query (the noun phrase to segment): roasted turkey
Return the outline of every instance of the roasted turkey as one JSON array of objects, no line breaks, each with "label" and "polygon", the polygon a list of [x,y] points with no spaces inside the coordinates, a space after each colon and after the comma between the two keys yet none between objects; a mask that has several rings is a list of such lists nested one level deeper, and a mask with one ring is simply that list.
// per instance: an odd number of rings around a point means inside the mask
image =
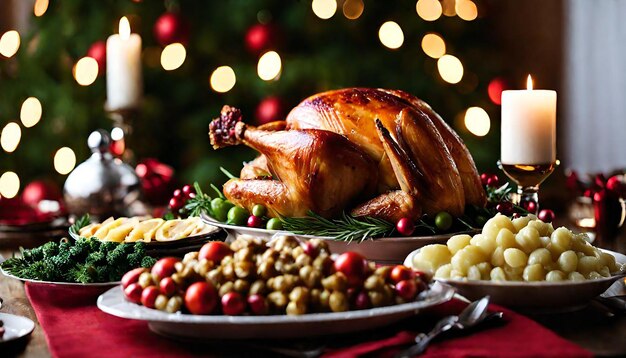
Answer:
[{"label": "roasted turkey", "polygon": [[334,217],[345,211],[357,216],[371,216],[395,222],[403,217],[416,219],[423,215],[446,211],[455,216],[462,215],[466,204],[484,206],[486,199],[473,159],[460,138],[425,102],[403,91],[365,88],[349,88],[321,93],[307,98],[291,111],[285,120],[254,127],[243,122],[241,112],[236,108],[224,106],[219,117],[211,122],[209,132],[212,145],[216,149],[232,145],[244,144],[258,151],[260,156],[243,166],[239,179],[230,179],[223,187],[224,194],[230,201],[249,210],[256,204],[265,204],[271,216],[304,217],[309,210],[328,218]]}]

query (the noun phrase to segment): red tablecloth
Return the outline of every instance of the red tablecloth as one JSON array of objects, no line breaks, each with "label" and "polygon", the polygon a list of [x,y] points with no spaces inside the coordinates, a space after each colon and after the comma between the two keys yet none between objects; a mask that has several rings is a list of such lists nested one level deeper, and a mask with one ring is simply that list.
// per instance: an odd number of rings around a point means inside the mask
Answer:
[{"label": "red tablecloth", "polygon": [[[101,312],[95,305],[97,296],[104,289],[66,288],[26,283],[26,292],[45,334],[52,357],[178,357],[204,355],[240,355],[252,352],[233,341],[214,342],[210,345],[189,344],[170,340],[152,333],[146,323],[118,318]],[[496,306],[490,308],[505,311],[506,324],[480,331],[470,335],[450,338],[432,343],[424,356],[431,357],[592,357],[591,353],[557,335],[526,317]],[[351,357],[367,354],[378,356],[390,356],[400,348],[411,342],[416,334],[415,328],[404,323],[375,332],[357,334],[331,339],[325,355],[335,357]],[[460,301],[452,301],[431,311],[430,318],[421,319],[422,329],[431,326],[437,317],[457,312],[464,307]]]}]

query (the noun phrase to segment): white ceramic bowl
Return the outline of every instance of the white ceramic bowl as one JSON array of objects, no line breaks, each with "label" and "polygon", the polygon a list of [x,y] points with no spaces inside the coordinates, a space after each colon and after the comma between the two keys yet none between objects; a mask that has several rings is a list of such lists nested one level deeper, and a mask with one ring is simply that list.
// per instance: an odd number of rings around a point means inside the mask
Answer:
[{"label": "white ceramic bowl", "polygon": [[177,313],[173,314],[147,308],[130,302],[125,299],[121,287],[113,287],[98,298],[97,305],[102,311],[118,317],[149,322],[150,329],[162,335],[184,338],[203,339],[229,338],[234,339],[261,338],[287,338],[346,333],[369,329],[387,325],[400,320],[417,314],[426,308],[438,305],[451,299],[454,294],[454,288],[441,283],[435,283],[429,291],[425,291],[423,297],[418,301],[398,305],[354,311],[331,313],[315,313],[296,316],[283,315],[259,316],[194,315]]},{"label": "white ceramic bowl", "polygon": [[2,344],[12,342],[27,336],[31,334],[34,329],[35,325],[33,321],[25,317],[4,313],[0,313],[0,320],[3,322],[5,330],[4,336],[0,340],[0,352],[2,352]]},{"label": "white ceramic bowl", "polygon": [[[491,298],[491,302],[505,306],[525,311],[540,312],[547,312],[568,311],[581,308],[588,304],[593,298],[602,294],[614,284],[624,286],[623,278],[626,274],[620,274],[605,278],[581,281],[544,282],[517,282],[509,281],[505,282],[481,280],[437,279],[436,280],[453,286],[457,292],[470,300],[476,300],[488,294]],[[626,256],[619,253],[607,250],[602,250],[613,255],[618,263],[626,263]],[[403,263],[408,267],[412,267],[413,258],[419,251],[419,249],[410,253]]]}]

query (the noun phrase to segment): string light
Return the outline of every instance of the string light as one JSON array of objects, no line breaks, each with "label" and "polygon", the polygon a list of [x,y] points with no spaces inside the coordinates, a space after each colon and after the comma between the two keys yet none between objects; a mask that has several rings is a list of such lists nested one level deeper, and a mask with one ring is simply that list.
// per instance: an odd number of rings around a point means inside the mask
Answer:
[{"label": "string light", "polygon": [[21,137],[21,128],[17,123],[13,122],[8,122],[3,129],[0,135],[0,145],[5,152],[10,153],[15,151],[20,141]]},{"label": "string light", "polygon": [[433,33],[429,33],[424,36],[421,43],[422,48],[426,55],[433,58],[437,59],[445,55],[446,50],[446,46],[444,41],[442,37],[437,34]]},{"label": "string light", "polygon": [[234,86],[236,82],[236,78],[234,70],[228,66],[221,66],[214,70],[210,78],[210,84],[213,90],[220,93],[224,93],[230,91]]},{"label": "string light", "polygon": [[92,84],[96,79],[98,75],[98,66],[97,62],[94,58],[88,57],[83,57],[78,61],[74,67],[73,71],[74,77],[78,84],[82,86],[88,86]]},{"label": "string light", "polygon": [[337,4],[336,0],[312,0],[312,9],[315,15],[321,19],[328,19],[332,17],[335,13],[337,9]]},{"label": "string light", "polygon": [[60,174],[65,175],[69,173],[74,169],[76,162],[76,157],[74,152],[71,148],[67,147],[62,147],[55,153],[54,160],[54,167],[56,171]]},{"label": "string light", "polygon": [[186,50],[184,46],[180,43],[173,43],[166,46],[163,50],[161,54],[160,60],[162,66],[165,70],[170,71],[174,70],[180,67],[184,62],[186,58]]},{"label": "string light", "polygon": [[20,185],[20,181],[19,177],[15,172],[7,171],[0,176],[0,195],[8,199],[15,197],[19,191]]},{"label": "string light", "polygon": [[20,115],[20,119],[23,125],[27,128],[33,127],[35,125],[40,121],[42,114],[42,106],[40,102],[37,98],[33,97],[28,97],[23,103],[21,107]]},{"label": "string light", "polygon": [[476,19],[478,15],[477,5],[471,0],[457,0],[455,7],[457,13],[460,18],[466,21],[471,21]]},{"label": "string light", "polygon": [[466,128],[473,134],[480,137],[484,136],[488,134],[490,129],[490,119],[488,114],[483,108],[479,107],[471,107],[466,110],[464,121]]},{"label": "string light", "polygon": [[450,55],[444,55],[437,61],[437,65],[440,75],[444,81],[453,84],[460,82],[463,76],[463,67],[461,61],[457,57]]},{"label": "string light", "polygon": [[346,0],[342,6],[344,16],[349,19],[352,20],[359,18],[362,14],[364,10],[364,4],[362,0]]},{"label": "string light", "polygon": [[380,26],[379,33],[379,38],[382,44],[387,47],[391,49],[396,49],[402,46],[404,41],[404,37],[403,32],[400,26],[395,22],[391,21],[387,21]]},{"label": "string light", "polygon": [[258,61],[257,70],[259,77],[263,80],[268,81],[276,79],[280,75],[281,71],[282,63],[281,59],[278,53],[274,51],[269,51],[262,55]]},{"label": "string light", "polygon": [[40,17],[44,15],[48,8],[49,2],[49,0],[36,0],[33,11],[34,11],[34,15],[37,17]]},{"label": "string light", "polygon": [[11,30],[4,33],[0,39],[0,54],[7,58],[13,57],[18,50],[20,46],[20,37],[18,32],[14,30]]},{"label": "string light", "polygon": [[419,0],[416,5],[416,10],[419,17],[426,21],[434,21],[440,18],[442,14],[442,8],[441,3],[437,0]]}]

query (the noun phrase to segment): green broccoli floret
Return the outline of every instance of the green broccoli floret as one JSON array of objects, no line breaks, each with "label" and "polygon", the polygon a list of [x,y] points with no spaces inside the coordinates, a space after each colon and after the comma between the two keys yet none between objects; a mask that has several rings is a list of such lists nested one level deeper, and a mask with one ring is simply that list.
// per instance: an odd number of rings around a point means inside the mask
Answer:
[{"label": "green broccoli floret", "polygon": [[150,256],[144,256],[141,262],[141,267],[147,268],[151,268],[157,261],[156,259]]},{"label": "green broccoli floret", "polygon": [[49,258],[54,256],[58,253],[59,249],[59,245],[55,242],[48,242],[42,246],[43,258]]}]

